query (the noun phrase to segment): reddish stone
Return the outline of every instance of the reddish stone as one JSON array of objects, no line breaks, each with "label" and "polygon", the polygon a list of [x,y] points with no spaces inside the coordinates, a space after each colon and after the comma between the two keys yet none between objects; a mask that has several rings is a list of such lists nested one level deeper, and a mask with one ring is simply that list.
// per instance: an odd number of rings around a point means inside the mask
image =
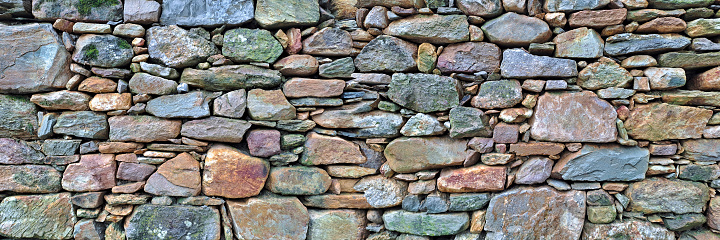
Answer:
[{"label": "reddish stone", "polygon": [[277,61],[273,66],[277,70],[278,70],[285,76],[309,76],[318,72],[319,64],[315,57],[308,55],[291,55]]},{"label": "reddish stone", "polygon": [[299,53],[302,49],[303,45],[302,44],[302,39],[301,30],[297,28],[292,28],[287,31],[288,41],[288,47],[285,49],[288,54],[291,55]]},{"label": "reddish stone", "polygon": [[695,77],[691,78],[687,83],[688,89],[699,90],[720,90],[720,67],[716,67],[699,74],[695,75]]},{"label": "reddish stone", "polygon": [[294,78],[284,83],[282,89],[285,96],[290,98],[313,97],[333,97],[341,95],[345,86],[345,81],[341,80],[310,79],[304,78]]},{"label": "reddish stone", "polygon": [[496,44],[481,42],[465,42],[467,43],[452,44],[446,47],[438,57],[437,68],[444,72],[450,72],[473,73],[483,71],[490,73],[496,72],[500,66],[500,49]]},{"label": "reddish stone", "polygon": [[145,185],[144,191],[155,195],[178,196],[194,196],[199,194],[201,189],[201,184],[200,165],[198,161],[193,158],[189,153],[182,153],[174,158],[169,160],[161,165],[155,173],[150,176]]},{"label": "reddish stone", "polygon": [[175,138],[180,134],[182,123],[180,120],[168,120],[151,116],[118,116],[110,117],[108,121],[110,128],[110,141],[130,141],[141,142],[164,141]]},{"label": "reddish stone", "polygon": [[270,169],[269,163],[262,159],[246,155],[234,148],[224,145],[215,145],[208,150],[205,162],[205,167],[203,173],[203,194],[209,196],[219,196],[229,198],[245,198],[258,195],[264,186]]},{"label": "reddish stone", "polygon": [[244,201],[228,201],[227,204],[236,237],[240,239],[273,239],[304,240],[306,236],[309,219],[308,211],[304,205],[295,197],[285,197],[271,194],[267,194],[254,198],[250,198]]},{"label": "reddish stone", "polygon": [[253,130],[249,132],[247,138],[247,142],[250,154],[250,155],[254,156],[263,157],[269,157],[281,153],[280,139],[281,135],[279,131],[275,130]]},{"label": "reddish stone", "polygon": [[117,89],[117,83],[110,79],[92,76],[82,81],[78,87],[78,91],[90,92],[95,93],[114,93]]},{"label": "reddish stone", "polygon": [[509,153],[513,153],[519,156],[542,155],[557,155],[561,153],[564,149],[564,145],[560,143],[538,142],[530,142],[528,143],[522,143],[510,144]]},{"label": "reddish stone", "polygon": [[62,185],[64,190],[77,192],[96,191],[109,189],[115,186],[115,179],[116,165],[113,154],[92,154],[90,155],[82,155],[79,163],[69,164],[63,174]]},{"label": "reddish stone", "polygon": [[674,155],[677,152],[678,148],[676,144],[650,144],[648,149],[649,149],[651,155],[655,155],[666,156]]},{"label": "reddish stone", "polygon": [[662,18],[657,18],[650,21],[642,24],[638,28],[635,32],[638,33],[677,33],[685,31],[687,27],[686,22],[679,18],[673,17],[660,17]]},{"label": "reddish stone", "polygon": [[118,167],[117,174],[117,178],[119,179],[131,181],[143,181],[147,179],[156,169],[156,167],[152,165],[139,163],[121,162]]},{"label": "reddish stone", "polygon": [[73,27],[75,23],[71,21],[63,19],[56,19],[53,25],[54,28],[64,32],[72,33],[73,31]]},{"label": "reddish stone", "polygon": [[479,164],[472,167],[456,169],[443,169],[437,181],[438,190],[442,192],[460,193],[467,192],[499,191],[505,189],[505,183],[507,178],[506,173],[506,167],[502,166],[498,167],[493,167]]},{"label": "reddish stone", "polygon": [[597,97],[595,93],[588,91],[580,92],[548,92],[539,97],[535,111],[535,113],[531,119],[531,136],[536,140],[559,142],[614,142],[617,137],[617,129],[616,125],[617,113],[611,104]]},{"label": "reddish stone", "polygon": [[494,127],[493,134],[493,141],[497,143],[517,143],[519,134],[519,125],[509,124],[503,123],[499,123]]},{"label": "reddish stone", "polygon": [[309,165],[322,165],[342,163],[361,164],[367,161],[366,157],[362,154],[358,145],[344,139],[337,137],[326,136],[312,132],[307,135],[307,140],[305,143],[305,150],[300,160],[302,164]]},{"label": "reddish stone", "polygon": [[131,153],[143,147],[143,144],[139,143],[135,143],[115,142],[102,142],[98,144],[99,150],[102,153]]},{"label": "reddish stone", "polygon": [[[111,190],[112,193],[134,193],[139,191],[144,188],[145,182],[146,181],[143,181],[139,182],[134,182],[113,187]],[[105,205],[108,206],[110,205]]]},{"label": "reddish stone", "polygon": [[707,123],[713,113],[711,110],[685,106],[680,106],[663,103],[653,103],[642,105],[636,105],[625,122],[625,126],[629,136],[636,140],[639,139],[653,141],[657,141],[671,139],[679,139],[700,138]]},{"label": "reddish stone", "polygon": [[620,9],[602,10],[585,10],[571,14],[568,22],[571,27],[585,27],[600,28],[608,26],[622,24],[625,19],[627,15],[627,8],[618,8]]}]

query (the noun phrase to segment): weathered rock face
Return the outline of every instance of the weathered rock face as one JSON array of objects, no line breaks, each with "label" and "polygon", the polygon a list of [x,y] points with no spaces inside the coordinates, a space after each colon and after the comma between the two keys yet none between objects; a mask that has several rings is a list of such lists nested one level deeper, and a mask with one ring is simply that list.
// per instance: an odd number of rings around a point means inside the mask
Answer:
[{"label": "weathered rock face", "polygon": [[382,176],[369,176],[371,177],[366,177],[360,180],[352,189],[363,192],[368,203],[374,208],[384,208],[397,206],[401,205],[403,200],[407,193],[408,184],[405,182],[386,178]]},{"label": "weathered rock face", "polygon": [[505,189],[506,173],[506,168],[501,166],[502,167],[487,166],[480,164],[471,167],[456,169],[443,169],[437,181],[438,191],[455,193],[472,192],[498,191]]},{"label": "weathered rock face", "polygon": [[261,27],[268,28],[276,28],[297,27],[313,25],[319,21],[320,17],[319,3],[315,0],[294,0],[290,1],[276,0],[261,0],[256,2],[255,15],[255,19]]},{"label": "weathered rock face", "polygon": [[52,21],[56,19],[67,19],[73,21],[104,22],[113,21],[123,21],[123,3],[119,0],[112,0],[100,2],[63,1],[57,0],[53,0],[49,1],[32,1],[32,15],[41,20],[48,20]]},{"label": "weathered rock face", "polygon": [[0,187],[0,191],[10,191],[18,193],[51,193],[60,191],[62,189],[60,183],[62,174],[50,166],[36,165],[14,165],[10,166],[4,165],[0,167],[0,180],[4,183]]},{"label": "weathered rock face", "polygon": [[578,74],[577,84],[585,89],[595,90],[612,87],[628,87],[633,79],[632,75],[618,64],[609,58],[602,58],[598,61],[589,65]]},{"label": "weathered rock face", "polygon": [[0,122],[0,136],[24,139],[32,139],[36,138],[38,129],[37,108],[28,98],[20,96],[4,95],[0,95]]},{"label": "weathered rock face", "polygon": [[79,163],[70,164],[63,173],[62,184],[63,190],[81,192],[90,191],[96,191],[109,189],[115,186],[115,174],[117,167],[113,154],[92,154],[90,155],[82,155]]},{"label": "weathered rock face", "polygon": [[[396,103],[412,110],[424,113],[447,110],[458,105],[460,96],[457,89],[457,81],[451,78],[429,74],[407,74],[397,73],[393,74],[392,81],[389,86],[388,97]],[[427,87],[421,88],[417,88],[419,85]]]},{"label": "weathered rock face", "polygon": [[565,180],[578,181],[633,181],[645,179],[645,173],[648,169],[649,153],[647,149],[636,147],[627,147],[615,145],[603,145],[587,144],[579,151],[564,155],[555,165],[552,174]]},{"label": "weathered rock face", "polygon": [[342,131],[353,135],[359,138],[384,137],[394,137],[399,135],[400,128],[403,127],[403,117],[399,114],[376,110],[373,111],[367,102],[363,102],[356,104],[350,104],[337,108],[325,110],[322,114],[313,116],[312,119],[320,126],[328,128],[343,128]]},{"label": "weathered rock face", "polygon": [[682,154],[687,158],[692,160],[701,161],[720,161],[720,140],[714,139],[696,139],[692,140],[688,140],[682,141],[682,146],[686,151]]},{"label": "weathered rock face", "polygon": [[269,163],[262,159],[246,155],[234,148],[223,145],[215,145],[208,151],[204,166],[203,177],[203,194],[209,196],[218,196],[230,198],[245,198],[258,195],[265,184],[270,168]]},{"label": "weathered rock face", "polygon": [[88,110],[89,106],[90,96],[86,94],[79,92],[63,90],[61,91],[53,92],[41,94],[35,94],[31,96],[30,101],[36,104],[45,109],[50,110],[72,110],[76,111],[83,110]]},{"label": "weathered rock face", "polygon": [[58,193],[60,194],[13,196],[5,198],[0,203],[0,235],[15,238],[65,239],[69,239],[73,237],[73,228],[77,220],[75,216],[70,193]]},{"label": "weathered rock face", "polygon": [[326,27],[306,39],[302,43],[302,47],[303,53],[316,55],[329,56],[348,56],[353,52],[351,35],[346,31],[336,28]]},{"label": "weathered rock face", "polygon": [[201,62],[206,60],[206,58],[219,52],[215,45],[201,36],[183,29],[174,25],[164,27],[153,27],[147,30],[148,51],[151,58],[170,67],[177,68],[188,67],[196,65]]},{"label": "weathered rock face", "polygon": [[[554,239],[579,239],[581,234],[585,216],[586,202],[585,192],[572,190],[561,192],[547,186],[534,188],[526,187],[517,187],[494,196],[490,201],[485,217],[486,221],[484,228],[489,239],[535,239],[543,237],[550,237]],[[548,218],[544,216],[564,216],[561,218]]]},{"label": "weathered rock face", "polygon": [[186,239],[188,238],[206,240],[215,240],[220,238],[221,230],[218,210],[207,206],[200,207],[179,205],[173,206],[149,205],[142,205],[137,207],[128,218],[124,226],[126,233],[128,239]]},{"label": "weathered rock face", "polygon": [[451,127],[449,136],[453,138],[474,137],[479,136],[484,137],[488,137],[492,135],[492,128],[489,123],[489,117],[485,115],[483,111],[478,109],[466,107],[456,107],[450,110],[450,121]]},{"label": "weathered rock face", "polygon": [[391,169],[399,173],[406,173],[415,172],[427,169],[441,168],[451,166],[462,165],[465,158],[465,152],[467,141],[460,139],[451,139],[438,137],[416,138],[411,138],[403,137],[394,140],[388,144],[384,151],[387,162]]},{"label": "weathered rock face", "polygon": [[150,116],[116,116],[108,118],[108,121],[110,130],[109,137],[111,141],[131,141],[142,142],[163,141],[177,137],[180,133],[181,121],[177,120],[167,120]]},{"label": "weathered rock face", "polygon": [[52,130],[54,133],[68,135],[85,138],[98,139],[104,139],[108,138],[109,128],[107,117],[105,114],[90,111],[79,111],[77,112],[63,112],[57,119],[57,121]]},{"label": "weathered rock face", "polygon": [[388,230],[423,236],[433,236],[452,235],[457,234],[465,230],[469,227],[469,217],[467,213],[454,213],[436,214],[418,213],[401,210],[392,210],[384,213],[382,217],[385,226]]},{"label": "weathered rock face", "polygon": [[249,90],[247,100],[248,112],[251,118],[255,120],[287,120],[294,119],[296,114],[296,108],[290,104],[281,90],[270,90],[254,89],[250,91]]},{"label": "weathered rock face", "polygon": [[84,34],[77,41],[75,51],[73,54],[72,58],[75,62],[92,66],[112,68],[115,67],[121,67],[130,63],[133,56],[132,46],[128,42],[121,38],[111,35],[106,35]]},{"label": "weathered rock face", "polygon": [[281,45],[272,35],[269,31],[261,29],[254,29],[238,28],[227,31],[224,35],[224,41],[222,49],[222,53],[235,62],[264,62],[273,63],[279,57],[283,50]]},{"label": "weathered rock face", "polygon": [[653,53],[683,49],[690,44],[690,38],[688,38],[678,34],[638,34],[625,33],[612,36],[606,39],[605,49],[605,53],[611,56],[624,55],[628,54]]},{"label": "weathered rock face", "polygon": [[57,88],[64,88],[66,84],[72,75],[69,68],[70,62],[70,54],[65,48],[59,37],[50,24],[26,24],[28,25],[4,26],[0,27],[0,46],[6,46],[0,49],[0,55],[3,59],[0,63],[0,93],[18,93],[23,94],[47,91]]},{"label": "weathered rock face", "polygon": [[305,143],[305,149],[300,160],[301,163],[307,165],[322,165],[342,163],[347,163],[356,164],[365,163],[367,159],[360,150],[358,145],[339,137],[326,136],[312,132],[307,135],[307,139]]},{"label": "weathered rock face", "polygon": [[257,197],[247,199],[246,201],[227,201],[228,210],[233,222],[235,236],[241,239],[273,239],[278,238],[292,240],[303,240],[306,236],[310,219],[308,211],[304,205],[295,197],[288,197],[271,194],[264,194]]},{"label": "weathered rock face", "polygon": [[592,92],[584,91],[582,92],[544,93],[538,100],[535,113],[531,119],[531,136],[537,140],[565,142],[611,142],[616,140],[617,130],[615,123],[617,114],[612,106],[605,101],[600,99]]},{"label": "weathered rock face", "polygon": [[200,165],[198,161],[193,158],[189,153],[182,153],[159,166],[157,171],[150,176],[144,187],[145,192],[156,195],[171,196],[178,196],[185,197],[198,195],[201,190],[201,184]]},{"label": "weathered rock face", "polygon": [[309,210],[310,222],[309,222],[307,238],[309,240],[334,239],[338,239],[359,240],[364,239],[366,220],[364,211],[356,210]]},{"label": "weathered rock face", "polygon": [[[521,15],[511,12],[502,15],[485,23],[481,28],[487,37],[489,41],[502,46],[509,47],[517,47],[526,46],[532,43],[540,43],[548,41],[552,36],[552,34],[547,23],[537,18]],[[512,31],[506,31],[509,29],[515,29]]]},{"label": "weathered rock face", "polygon": [[443,52],[438,57],[437,62],[437,66],[440,71],[445,72],[472,73],[483,71],[490,73],[496,72],[500,65],[500,48],[495,44],[479,42],[468,42],[466,43],[452,44],[444,48]]},{"label": "weathered rock face", "polygon": [[417,45],[408,42],[398,38],[390,36],[379,36],[368,43],[355,58],[355,65],[357,69],[362,72],[405,72],[413,70],[417,68]]},{"label": "weathered rock face", "polygon": [[202,91],[195,91],[185,94],[179,94],[163,96],[158,97],[151,100],[147,103],[146,111],[155,116],[163,118],[198,118],[205,117],[210,115],[210,110],[209,103],[215,98],[219,96],[219,93],[213,93]]},{"label": "weathered rock face", "polygon": [[573,77],[578,75],[577,66],[574,60],[567,59],[553,58],[545,56],[537,56],[529,53],[522,49],[516,48],[518,49],[510,49],[503,51],[503,55],[501,65],[501,75],[506,78],[519,78],[554,77]]},{"label": "weathered rock face", "polygon": [[10,138],[0,138],[0,149],[4,149],[0,154],[0,164],[16,164],[37,163],[41,163],[45,157],[43,153],[29,146],[27,142]]},{"label": "weathered rock face", "polygon": [[270,171],[265,188],[274,193],[285,195],[315,195],[325,193],[329,188],[331,184],[331,179],[325,170],[315,167],[296,166],[298,167],[273,167]]},{"label": "weathered rock face", "polygon": [[576,58],[597,58],[602,56],[604,47],[604,42],[600,36],[595,30],[583,27],[583,28],[574,29],[557,35],[553,41],[556,45],[555,57]]},{"label": "weathered rock face", "polygon": [[620,222],[609,224],[601,224],[585,223],[583,230],[582,239],[604,239],[616,237],[631,239],[665,240],[671,240],[676,239],[674,233],[671,232],[659,225],[653,224],[649,222],[634,220],[630,220],[628,221]]},{"label": "weathered rock face", "polygon": [[182,73],[181,79],[181,83],[186,83],[191,86],[195,87],[202,88],[208,91],[228,91],[240,89],[261,88],[272,88],[282,84],[283,78],[279,71],[248,65],[231,65],[227,66],[215,67],[207,70],[187,69]]},{"label": "weathered rock face", "polygon": [[516,105],[522,101],[522,89],[519,81],[515,80],[499,80],[497,81],[493,81],[485,82],[481,85],[477,96],[473,97],[471,104],[475,107],[483,109],[508,108]]},{"label": "weathered rock face", "polygon": [[700,213],[710,199],[707,186],[703,183],[679,180],[671,180],[664,178],[652,178],[639,182],[633,183],[625,190],[625,194],[630,200],[629,210],[638,211],[648,214],[653,213],[666,213],[666,212],[678,214],[691,213]]},{"label": "weathered rock face", "polygon": [[177,85],[178,85],[176,81],[171,80],[156,76],[151,75],[146,73],[136,73],[129,81],[129,88],[132,93],[142,94],[164,95],[176,93]]},{"label": "weathered rock face", "polygon": [[673,105],[662,103],[653,103],[649,104],[636,106],[630,113],[629,117],[625,122],[625,126],[629,135],[633,138],[654,141],[669,139],[679,139],[700,138],[705,127],[712,114],[709,110],[691,107]]},{"label": "weathered rock face", "polygon": [[468,15],[480,16],[484,18],[487,17],[494,17],[500,15],[503,11],[502,2],[499,0],[458,0],[456,3],[458,8],[464,13]]},{"label": "weathered rock face", "polygon": [[543,6],[546,11],[551,12],[562,11],[566,12],[567,11],[571,11],[591,9],[597,9],[601,8],[610,3],[610,1],[606,0],[595,0],[581,1],[559,0],[551,0],[544,2]]},{"label": "weathered rock face", "polygon": [[383,32],[388,35],[402,38],[417,42],[427,42],[435,44],[440,44],[455,43],[469,40],[469,34],[467,17],[463,15],[414,15],[414,16],[391,22]]},{"label": "weathered rock face", "polygon": [[241,142],[246,131],[250,128],[251,124],[246,121],[242,120],[219,117],[211,117],[207,118],[189,121],[184,123],[179,133],[183,136],[201,140],[236,143]]},{"label": "weathered rock face", "polygon": [[198,26],[210,26],[227,24],[230,25],[240,25],[252,20],[254,16],[254,6],[253,1],[249,0],[235,1],[218,1],[196,0],[184,0],[182,1],[164,1],[162,7],[162,13],[160,20],[163,25]]}]

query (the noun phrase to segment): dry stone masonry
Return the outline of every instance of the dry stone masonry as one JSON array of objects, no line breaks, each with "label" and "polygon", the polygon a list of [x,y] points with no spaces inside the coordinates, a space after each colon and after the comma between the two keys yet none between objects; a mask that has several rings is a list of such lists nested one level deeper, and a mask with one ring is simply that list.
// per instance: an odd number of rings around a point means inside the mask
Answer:
[{"label": "dry stone masonry", "polygon": [[144,240],[149,239],[255,240],[482,240],[532,239],[720,240],[720,125],[720,0],[123,0],[5,0],[0,7],[0,239]]}]

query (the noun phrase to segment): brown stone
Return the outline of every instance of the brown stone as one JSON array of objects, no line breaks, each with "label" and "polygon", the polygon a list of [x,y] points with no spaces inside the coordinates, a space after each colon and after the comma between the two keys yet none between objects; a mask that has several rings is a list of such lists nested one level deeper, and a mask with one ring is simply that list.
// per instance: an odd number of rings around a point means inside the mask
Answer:
[{"label": "brown stone", "polygon": [[130,93],[105,93],[103,94],[98,94],[89,102],[89,106],[92,111],[105,111],[124,110],[128,110],[132,105],[132,97]]},{"label": "brown stone", "polygon": [[611,104],[597,97],[595,93],[588,91],[581,92],[549,92],[540,96],[535,109],[535,113],[530,121],[531,125],[531,136],[536,140],[560,142],[612,142],[616,140],[617,136],[617,132],[616,123],[617,113]]},{"label": "brown stone", "polygon": [[662,18],[657,18],[643,24],[638,27],[638,29],[634,32],[639,33],[677,33],[681,32],[685,30],[687,26],[686,22],[679,18],[673,17],[660,17]]},{"label": "brown stone", "polygon": [[109,118],[108,121],[110,128],[110,141],[132,141],[141,142],[164,141],[175,138],[179,135],[182,123],[180,120],[168,120],[151,116],[115,116]]},{"label": "brown stone", "polygon": [[[98,144],[99,150],[102,153],[131,153],[143,147],[143,144],[139,143],[135,143],[115,142],[102,142]],[[119,154],[118,157],[120,156]]]},{"label": "brown stone", "polygon": [[325,170],[315,167],[294,166],[290,167],[275,167],[271,169],[265,187],[268,190],[274,193],[285,195],[315,195],[325,193],[329,188],[331,184],[331,179]]},{"label": "brown stone", "polygon": [[716,67],[699,74],[695,75],[695,77],[690,78],[687,83],[688,89],[699,90],[720,90],[720,67]]},{"label": "brown stone", "polygon": [[312,132],[307,135],[307,139],[305,143],[305,150],[300,160],[301,163],[305,165],[322,165],[342,163],[361,164],[367,161],[366,157],[362,154],[358,145],[339,137],[326,136]]},{"label": "brown stone", "polygon": [[262,159],[246,155],[234,148],[224,145],[215,145],[208,150],[203,173],[203,194],[209,196],[219,196],[229,198],[244,198],[254,196],[259,194],[265,184],[270,168],[269,163]]},{"label": "brown stone", "polygon": [[156,168],[155,166],[147,164],[139,163],[121,162],[118,167],[117,172],[117,178],[119,179],[131,181],[143,181],[147,179],[151,174],[155,172]]},{"label": "brown stone", "polygon": [[472,167],[456,169],[443,169],[437,181],[438,190],[444,192],[458,193],[469,192],[499,191],[505,189],[505,183],[507,178],[506,173],[506,167],[502,166],[498,167],[493,167],[479,164]]},{"label": "brown stone", "polygon": [[293,55],[298,53],[302,50],[303,46],[301,38],[302,38],[301,34],[301,30],[297,28],[292,28],[287,31],[288,41],[288,45],[285,49],[288,54]]},{"label": "brown stone", "polygon": [[110,79],[93,76],[86,79],[82,81],[78,87],[78,91],[90,92],[93,93],[114,93],[117,89],[117,83]]},{"label": "brown stone", "polygon": [[281,133],[276,130],[253,130],[248,133],[247,139],[247,143],[250,155],[260,157],[269,157],[273,155],[279,154],[281,151],[280,141]]},{"label": "brown stone", "polygon": [[493,132],[493,141],[496,143],[517,143],[519,135],[519,125],[509,124],[503,123],[499,123],[494,127]]},{"label": "brown stone", "polygon": [[710,198],[709,193],[709,189],[705,183],[686,181],[675,179],[669,179],[661,177],[659,178],[651,178],[638,182],[634,182],[625,190],[625,194],[630,200],[629,211],[635,211],[642,212],[646,214],[671,212],[677,214],[694,213],[698,213],[702,212]]},{"label": "brown stone", "polygon": [[177,196],[194,196],[200,194],[201,186],[200,165],[198,161],[193,158],[189,153],[182,153],[162,164],[155,173],[150,176],[144,188],[145,192],[156,195]]},{"label": "brown stone", "polygon": [[308,196],[304,198],[303,203],[305,206],[312,207],[328,209],[342,209],[346,208],[353,209],[368,209],[372,208],[363,194],[346,193],[348,194],[342,194],[336,195],[332,194],[318,195]]},{"label": "brown stone", "polygon": [[228,211],[232,220],[235,236],[239,239],[273,239],[304,240],[306,236],[309,220],[309,215],[305,206],[295,197],[280,196],[272,194],[263,194],[258,197],[254,197],[243,201],[227,201]]},{"label": "brown stone", "polygon": [[642,105],[636,105],[625,122],[625,127],[629,135],[634,139],[638,139],[656,141],[671,139],[678,139],[701,138],[706,124],[712,115],[712,111],[710,110],[692,107],[672,105],[664,103],[653,103]]},{"label": "brown stone", "polygon": [[8,191],[16,193],[47,193],[58,192],[62,190],[61,183],[62,173],[50,166],[40,165],[0,165],[0,187],[0,191]]},{"label": "brown stone", "polygon": [[387,163],[392,170],[399,173],[410,173],[428,169],[432,169],[462,165],[466,156],[467,140],[459,139],[452,139],[445,137],[433,137],[419,138],[415,137],[411,138],[403,137],[394,140],[388,144],[383,153],[387,159]]},{"label": "brown stone", "polygon": [[351,35],[347,31],[336,28],[328,27],[321,30],[302,41],[303,44],[302,49],[303,53],[308,54],[324,56],[348,56],[353,52]]},{"label": "brown stone", "polygon": [[115,186],[115,181],[116,163],[112,154],[93,154],[89,155],[82,155],[79,163],[69,164],[63,174],[62,185],[64,190],[77,192],[96,191],[109,189]]},{"label": "brown stone", "polygon": [[53,92],[40,94],[35,94],[31,96],[30,101],[45,109],[50,110],[64,110],[81,111],[88,110],[88,103],[90,100],[90,96],[84,93],[73,91],[62,90],[62,91]]},{"label": "brown stone", "polygon": [[720,197],[713,197],[710,201],[708,205],[708,208],[706,212],[707,222],[708,227],[709,227],[715,230],[720,230]]},{"label": "brown stone", "polygon": [[571,14],[568,20],[570,27],[583,27],[600,28],[613,25],[622,24],[625,19],[627,15],[627,8],[618,8],[620,9],[600,10],[585,10]]},{"label": "brown stone", "polygon": [[290,98],[313,97],[333,97],[341,95],[345,86],[345,81],[341,80],[310,79],[306,78],[292,78],[283,85],[282,89],[285,96]]},{"label": "brown stone", "polygon": [[483,71],[490,73],[496,72],[500,66],[500,48],[496,45],[491,43],[477,42],[467,42],[465,43],[452,44],[446,47],[438,57],[437,68],[444,72],[473,73]]},{"label": "brown stone", "polygon": [[273,66],[277,70],[278,70],[285,76],[309,76],[318,72],[319,64],[315,57],[308,55],[291,55],[277,61]]},{"label": "brown stone", "polygon": [[550,156],[559,154],[564,150],[565,146],[561,143],[539,142],[529,142],[527,143],[522,143],[510,144],[510,148],[508,152],[516,154],[518,156],[544,155],[550,155]]}]

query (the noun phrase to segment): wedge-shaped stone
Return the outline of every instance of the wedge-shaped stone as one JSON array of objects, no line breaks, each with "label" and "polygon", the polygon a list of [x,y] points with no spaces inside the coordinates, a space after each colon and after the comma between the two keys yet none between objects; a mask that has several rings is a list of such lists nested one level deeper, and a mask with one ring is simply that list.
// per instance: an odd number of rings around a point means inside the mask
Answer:
[{"label": "wedge-shaped stone", "polygon": [[391,169],[399,173],[409,173],[429,169],[444,168],[442,167],[462,165],[466,156],[465,150],[467,147],[467,140],[457,139],[452,139],[445,137],[411,138],[403,137],[394,140],[388,144],[384,151],[384,154]]},{"label": "wedge-shaped stone", "polygon": [[694,213],[701,213],[706,205],[710,198],[707,185],[703,183],[679,180],[675,179],[672,180],[664,178],[651,178],[640,182],[633,183],[625,190],[625,194],[630,200],[630,205],[627,210],[634,211],[639,211],[647,214],[658,213],[673,213],[677,214]]},{"label": "wedge-shaped stone", "polygon": [[565,154],[555,165],[552,172],[553,176],[566,180],[575,181],[633,181],[645,179],[645,173],[648,168],[649,156],[649,152],[646,148],[632,147],[628,147],[617,145],[607,145],[585,144],[580,151]]},{"label": "wedge-shaped stone", "polygon": [[535,140],[562,142],[612,142],[616,140],[617,136],[616,120],[617,114],[613,107],[607,102],[598,98],[594,93],[587,91],[581,92],[558,92],[560,93],[549,92],[542,95],[539,99],[536,108],[535,113],[531,119],[531,135]]},{"label": "wedge-shaped stone", "polygon": [[199,194],[201,190],[201,184],[200,163],[187,153],[182,153],[159,166],[157,171],[150,176],[144,187],[144,191],[154,195],[187,197],[191,196],[195,196]]},{"label": "wedge-shaped stone", "polygon": [[365,163],[367,159],[360,150],[360,147],[356,144],[339,137],[326,136],[312,132],[307,135],[307,139],[305,143],[305,149],[300,160],[301,163],[305,165],[324,165],[342,163],[360,164]]},{"label": "wedge-shaped stone", "polygon": [[636,105],[625,122],[625,127],[629,135],[634,139],[638,139],[656,141],[671,139],[680,139],[701,138],[704,129],[712,114],[711,110],[692,107],[674,105],[663,103],[652,103],[644,105]]}]

